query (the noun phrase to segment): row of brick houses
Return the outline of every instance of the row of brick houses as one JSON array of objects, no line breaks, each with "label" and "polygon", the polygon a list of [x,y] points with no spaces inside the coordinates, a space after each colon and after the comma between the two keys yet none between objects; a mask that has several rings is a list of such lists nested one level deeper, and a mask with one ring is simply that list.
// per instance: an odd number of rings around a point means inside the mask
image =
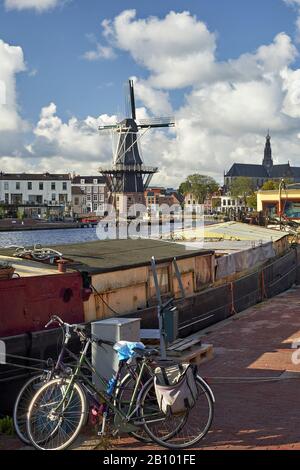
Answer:
[{"label": "row of brick houses", "polygon": [[[41,174],[29,173],[8,173],[0,172],[0,206],[8,213],[16,214],[21,211],[26,217],[36,217],[45,218],[69,216],[77,218],[87,215],[93,215],[102,216],[105,214],[106,206],[110,199],[110,195],[105,180],[104,176],[86,176],[66,174],[40,173]],[[152,187],[145,191],[145,197],[146,207],[151,210],[163,204],[171,206],[182,202],[176,190],[159,187]]]},{"label": "row of brick houses", "polygon": [[42,174],[28,173],[8,173],[0,172],[0,204],[7,212],[15,213],[21,210],[25,216],[31,217],[36,216],[43,217],[47,216],[60,217],[67,215],[77,217],[85,214],[92,213],[99,215],[103,215],[104,211],[104,206],[107,201],[107,188],[103,177],[99,176],[77,176],[69,174],[54,174],[46,172]]}]

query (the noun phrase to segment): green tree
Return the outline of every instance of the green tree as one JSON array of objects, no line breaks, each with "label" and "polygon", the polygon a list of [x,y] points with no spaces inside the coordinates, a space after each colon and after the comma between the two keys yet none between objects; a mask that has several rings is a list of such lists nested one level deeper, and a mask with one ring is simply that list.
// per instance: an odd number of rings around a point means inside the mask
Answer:
[{"label": "green tree", "polygon": [[253,189],[253,185],[252,180],[246,177],[238,177],[236,178],[235,178],[230,187],[230,192],[233,197],[238,197],[243,198],[243,200],[246,207],[247,205],[247,198],[252,195],[254,191]]},{"label": "green tree", "polygon": [[278,180],[269,180],[265,182],[264,183],[261,189],[264,190],[278,190],[279,188],[280,181]]},{"label": "green tree", "polygon": [[221,198],[217,197],[219,198],[213,198],[212,201],[212,208],[215,209],[221,207],[221,202],[222,202]]},{"label": "green tree", "polygon": [[207,196],[212,194],[218,191],[219,186],[217,182],[213,178],[209,176],[197,174],[189,175],[186,180],[182,183],[179,188],[179,192],[184,195],[191,193],[195,199],[198,204],[203,204]]},{"label": "green tree", "polygon": [[25,217],[24,209],[18,209],[17,213],[17,217],[19,220],[23,220]]},{"label": "green tree", "polygon": [[252,208],[255,210],[257,210],[257,193],[253,193],[253,194],[247,197],[247,207]]}]

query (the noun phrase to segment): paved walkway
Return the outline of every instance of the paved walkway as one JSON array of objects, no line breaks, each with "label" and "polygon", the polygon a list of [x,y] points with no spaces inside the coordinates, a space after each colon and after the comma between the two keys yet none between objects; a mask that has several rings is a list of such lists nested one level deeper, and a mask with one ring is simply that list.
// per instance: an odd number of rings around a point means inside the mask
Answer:
[{"label": "paved walkway", "polygon": [[[211,432],[198,448],[203,449],[300,449],[300,349],[299,353],[299,365],[293,364],[292,355],[295,351],[292,347],[293,342],[300,338],[300,288],[295,288],[262,304],[257,305],[234,317],[209,329],[205,334],[204,341],[214,344],[215,358],[200,367],[200,374],[208,379],[216,397],[215,416]],[[158,447],[146,447],[132,439],[123,438],[113,442],[116,449],[154,449]],[[76,449],[93,449],[97,443],[92,437],[82,436],[81,442],[77,444]],[[7,439],[6,447],[14,448],[18,447],[15,439]],[[244,383],[248,377],[253,383]],[[0,436],[0,449],[3,442]]]}]

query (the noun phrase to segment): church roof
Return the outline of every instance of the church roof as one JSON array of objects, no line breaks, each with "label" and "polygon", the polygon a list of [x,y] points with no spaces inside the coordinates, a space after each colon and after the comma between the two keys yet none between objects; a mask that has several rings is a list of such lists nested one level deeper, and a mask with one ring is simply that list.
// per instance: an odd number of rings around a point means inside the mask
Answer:
[{"label": "church roof", "polygon": [[237,163],[232,166],[230,170],[225,176],[228,177],[240,177],[263,178],[275,178],[300,177],[300,167],[292,167],[288,164],[274,165],[268,172],[266,168],[262,165],[250,164],[241,164]]},{"label": "church roof", "polygon": [[268,176],[267,170],[264,166],[256,164],[245,164],[235,163],[231,168],[229,172],[226,175],[226,177],[251,177],[256,178],[254,177],[263,178],[267,178]]},{"label": "church roof", "polygon": [[269,176],[272,178],[291,177],[293,176],[293,172],[289,164],[284,164],[280,165],[275,165],[271,168],[269,172]]},{"label": "church roof", "polygon": [[300,167],[290,167],[292,171],[293,176],[296,177],[300,177]]}]

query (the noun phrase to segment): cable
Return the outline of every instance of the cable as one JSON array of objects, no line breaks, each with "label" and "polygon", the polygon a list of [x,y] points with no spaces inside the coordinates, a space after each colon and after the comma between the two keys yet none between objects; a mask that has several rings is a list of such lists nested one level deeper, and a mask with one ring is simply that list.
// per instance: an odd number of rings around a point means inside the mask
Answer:
[{"label": "cable", "polygon": [[109,309],[111,312],[118,316],[121,314],[117,312],[104,300],[103,295],[100,294],[92,284],[90,286],[95,293]]},{"label": "cable", "polygon": [[[41,372],[46,370],[44,368],[40,368],[28,366],[12,363],[7,363],[5,364],[0,364],[1,365],[8,366],[12,366],[18,368],[32,370]],[[6,371],[5,373],[7,373]]]},{"label": "cable", "polygon": [[[27,357],[16,355],[6,353],[5,356],[5,357],[9,357],[13,358],[20,359],[28,361],[28,360],[34,362],[38,362],[42,363],[47,364],[47,361],[45,360],[33,358]],[[0,356],[2,355],[1,353]]]},{"label": "cable", "polygon": [[262,378],[256,377],[244,377],[246,378],[240,377],[207,377],[206,375],[205,379],[210,383],[214,383],[216,384],[218,383],[239,384],[260,383],[267,383],[284,381],[293,380],[300,380],[300,375],[299,373],[299,377],[260,377]]}]

